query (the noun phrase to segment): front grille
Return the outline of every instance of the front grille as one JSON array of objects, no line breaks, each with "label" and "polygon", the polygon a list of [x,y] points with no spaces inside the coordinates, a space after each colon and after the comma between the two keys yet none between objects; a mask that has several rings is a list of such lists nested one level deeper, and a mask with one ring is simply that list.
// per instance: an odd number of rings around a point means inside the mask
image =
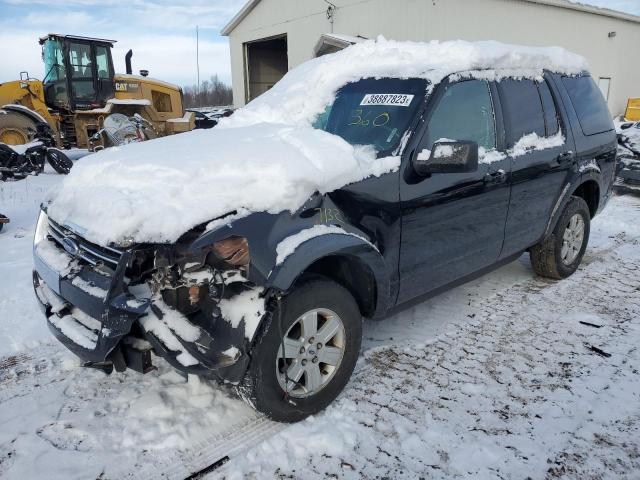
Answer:
[{"label": "front grille", "polygon": [[122,251],[114,248],[100,246],[90,242],[80,236],[69,229],[61,226],[49,218],[49,227],[48,232],[51,238],[57,243],[59,247],[64,248],[63,242],[64,238],[70,238],[75,241],[78,246],[78,252],[76,256],[84,260],[94,266],[101,264],[105,265],[113,269],[115,269],[123,253]]}]

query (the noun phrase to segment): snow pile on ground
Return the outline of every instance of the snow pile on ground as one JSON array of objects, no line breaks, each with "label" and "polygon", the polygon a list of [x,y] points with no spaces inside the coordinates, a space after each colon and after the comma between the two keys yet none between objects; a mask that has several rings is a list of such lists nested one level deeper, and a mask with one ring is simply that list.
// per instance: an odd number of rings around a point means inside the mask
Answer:
[{"label": "snow pile on ground", "polygon": [[521,78],[539,78],[544,70],[567,74],[577,74],[588,68],[584,58],[559,47],[532,47],[506,44],[494,41],[472,42],[463,41],[401,42],[380,38],[362,42],[330,55],[326,55],[306,62],[288,72],[274,87],[228,118],[221,121],[219,126],[228,127],[266,122],[304,124],[310,124],[333,99],[337,90],[345,84],[365,78],[381,78],[385,77],[402,78],[425,78],[435,85],[448,75],[458,72],[469,72],[481,76],[483,70],[492,69],[504,70],[506,75]]},{"label": "snow pile on ground", "polygon": [[127,240],[139,242],[172,242],[192,227],[235,210],[278,212],[297,209],[316,191],[323,193],[372,175],[380,175],[398,167],[399,158],[376,159],[373,149],[366,147],[353,147],[339,137],[312,128],[270,124],[260,124],[244,128],[199,130],[175,136],[108,149],[86,158],[77,164],[58,190],[52,193],[49,215],[59,223],[71,222],[87,230],[82,234],[89,240],[102,244]]},{"label": "snow pile on ground", "polygon": [[557,47],[537,48],[486,42],[471,43],[462,41],[421,43],[388,41],[380,38],[351,46],[343,51],[306,62],[290,72],[272,89],[221,123],[219,127],[106,150],[90,157],[75,167],[60,190],[53,194],[49,213],[57,222],[80,225],[86,238],[99,244],[132,242],[172,242],[190,228],[233,211],[278,213],[285,210],[296,211],[313,192],[328,192],[372,175],[380,175],[398,167],[399,158],[376,159],[372,148],[351,146],[339,137],[311,128],[311,122],[333,99],[337,90],[346,83],[366,77],[422,77],[436,83],[450,73],[490,68],[503,69],[511,76],[539,77],[544,69],[575,75],[587,67],[584,59]]},{"label": "snow pile on ground", "polygon": [[11,223],[5,225],[0,236],[0,355],[12,353],[27,348],[33,348],[43,341],[50,340],[51,336],[34,295],[31,274],[33,267],[32,249],[34,232],[40,204],[47,191],[62,180],[62,176],[55,174],[48,164],[44,173],[37,176],[29,176],[25,180],[0,182],[0,212],[10,218]]}]

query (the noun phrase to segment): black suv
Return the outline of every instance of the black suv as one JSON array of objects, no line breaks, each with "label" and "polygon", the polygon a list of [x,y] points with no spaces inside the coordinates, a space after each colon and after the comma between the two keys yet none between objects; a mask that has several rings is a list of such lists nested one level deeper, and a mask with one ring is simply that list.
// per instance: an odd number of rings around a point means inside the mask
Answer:
[{"label": "black suv", "polygon": [[[45,205],[36,232],[34,286],[53,334],[89,366],[120,370],[129,367],[145,373],[152,368],[150,351],[182,371],[233,384],[244,399],[274,420],[297,421],[326,407],[347,384],[361,349],[362,319],[381,319],[410,302],[433,295],[529,253],[535,273],[551,278],[564,279],[578,268],[588,243],[590,220],[604,207],[612,192],[616,155],[616,133],[605,102],[589,74],[570,76],[546,72],[542,80],[502,78],[501,72],[483,72],[483,79],[452,75],[430,90],[425,79],[368,78],[344,85],[314,126],[356,144],[374,145],[381,157],[401,150],[401,164],[398,170],[366,179],[325,194],[314,194],[297,212],[259,213],[218,221],[214,228],[197,227],[183,235],[176,243],[105,247],[87,241],[73,225],[62,225],[47,217]],[[226,308],[231,300],[243,297],[244,311]]]}]

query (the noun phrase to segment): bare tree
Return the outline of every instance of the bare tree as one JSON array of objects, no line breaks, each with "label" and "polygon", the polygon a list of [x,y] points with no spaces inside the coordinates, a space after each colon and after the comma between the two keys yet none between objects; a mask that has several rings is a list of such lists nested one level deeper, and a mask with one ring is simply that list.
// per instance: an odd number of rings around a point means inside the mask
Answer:
[{"label": "bare tree", "polygon": [[209,80],[202,81],[199,90],[196,85],[188,86],[183,88],[184,103],[187,108],[197,107],[224,106],[232,104],[233,100],[231,87],[220,81],[217,75],[213,75]]}]

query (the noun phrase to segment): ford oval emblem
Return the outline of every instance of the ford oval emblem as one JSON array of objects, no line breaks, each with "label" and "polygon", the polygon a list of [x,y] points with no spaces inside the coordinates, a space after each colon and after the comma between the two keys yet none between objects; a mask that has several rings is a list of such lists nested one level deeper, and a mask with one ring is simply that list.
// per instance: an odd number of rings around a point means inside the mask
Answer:
[{"label": "ford oval emblem", "polygon": [[62,240],[62,245],[65,251],[71,255],[75,256],[79,253],[79,248],[78,244],[73,238],[69,237],[64,237]]}]

